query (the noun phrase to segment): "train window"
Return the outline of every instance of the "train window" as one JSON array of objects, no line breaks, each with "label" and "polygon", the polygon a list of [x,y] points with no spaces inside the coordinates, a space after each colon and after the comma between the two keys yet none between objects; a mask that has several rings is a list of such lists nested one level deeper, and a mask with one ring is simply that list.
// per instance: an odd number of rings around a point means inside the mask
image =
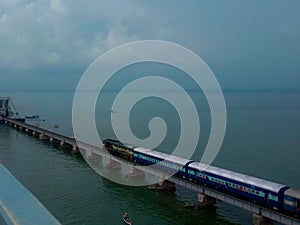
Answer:
[{"label": "train window", "polygon": [[188,173],[192,175],[195,175],[195,172],[191,170],[188,170]]}]

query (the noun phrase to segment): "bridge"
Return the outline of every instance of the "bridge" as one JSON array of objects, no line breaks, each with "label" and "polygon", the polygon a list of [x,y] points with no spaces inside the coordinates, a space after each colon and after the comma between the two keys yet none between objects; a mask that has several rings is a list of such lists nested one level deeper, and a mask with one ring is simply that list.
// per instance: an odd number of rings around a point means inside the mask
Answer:
[{"label": "bridge", "polygon": [[51,142],[59,142],[61,146],[70,147],[71,147],[73,152],[77,153],[78,151],[79,153],[78,148],[75,138],[56,133],[52,131],[36,126],[28,124],[18,120],[3,117],[2,119],[4,123],[17,129],[21,131],[23,131],[29,134],[37,137],[40,139],[44,140],[48,140]]},{"label": "bridge", "polygon": [[59,221],[36,199],[34,195],[27,190],[13,175],[10,171],[5,168],[1,163],[0,166],[0,224],[3,225],[32,225],[36,224],[53,225],[60,225]]},{"label": "bridge", "polygon": [[[187,181],[173,176],[171,177],[163,172],[149,167],[139,167],[139,170],[135,170],[135,165],[132,165],[131,175],[142,172],[157,177],[162,180],[160,187],[170,188],[174,188],[176,184],[186,188],[197,192],[199,205],[204,208],[213,205],[218,200],[222,201],[253,213],[253,225],[262,225],[273,224],[274,221],[288,225],[300,225],[300,220],[270,209],[243,200],[204,186]],[[70,137],[56,133],[52,131],[32,125],[13,119],[2,117],[2,122],[20,131],[22,131],[35,136],[43,140],[47,140],[51,142],[59,142],[61,146],[65,146],[70,148],[75,153],[81,152],[86,157],[101,159],[105,154],[107,157],[107,152],[103,150],[101,146],[95,146],[85,143],[76,141],[74,137]],[[118,162],[110,161],[115,167],[118,167]]]}]

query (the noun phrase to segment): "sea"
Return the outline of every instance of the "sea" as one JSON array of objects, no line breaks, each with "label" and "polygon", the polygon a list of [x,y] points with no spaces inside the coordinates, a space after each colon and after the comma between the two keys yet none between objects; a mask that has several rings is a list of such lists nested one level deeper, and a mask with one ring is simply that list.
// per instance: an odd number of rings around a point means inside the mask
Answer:
[{"label": "sea", "polygon": [[[129,213],[135,225],[155,225],[245,224],[252,224],[252,215],[248,212],[219,201],[216,209],[190,209],[182,207],[185,201],[197,203],[197,193],[178,187],[175,193],[152,191],[144,187],[137,187],[127,186],[115,183],[102,177],[91,168],[79,154],[74,154],[58,145],[47,142],[28,135],[5,125],[0,125],[0,162],[11,171],[13,175],[39,199],[42,203],[62,224],[77,225],[112,225],[123,224],[121,217],[125,210]],[[227,114],[226,132],[219,153],[212,163],[216,166],[291,186],[300,188],[300,90],[223,90]],[[9,96],[20,115],[39,115],[40,119],[26,122],[66,135],[73,136],[72,113],[72,107],[75,90],[0,90],[0,97]],[[149,122],[152,117],[161,117],[165,122],[167,129],[165,139],[155,149],[170,153],[176,144],[180,133],[180,126],[185,121],[178,122],[180,116],[172,105],[156,97],[145,101],[134,107],[128,121],[124,118],[124,123],[129,122],[132,132],[141,139],[150,136]],[[107,90],[102,93],[103,97],[98,99],[94,118],[101,138],[116,138],[111,123],[112,114],[118,114],[120,109],[115,109],[105,102],[118,96],[115,90]],[[199,143],[192,157],[196,161],[201,158],[210,135],[211,119],[210,109],[201,91],[191,91],[194,101],[199,96],[199,102],[197,107],[201,128]]]}]

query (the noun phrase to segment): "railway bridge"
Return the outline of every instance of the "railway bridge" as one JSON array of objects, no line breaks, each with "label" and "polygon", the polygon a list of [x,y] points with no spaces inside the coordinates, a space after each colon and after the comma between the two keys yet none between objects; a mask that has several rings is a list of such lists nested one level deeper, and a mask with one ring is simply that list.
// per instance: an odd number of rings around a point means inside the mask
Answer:
[{"label": "railway bridge", "polygon": [[[262,225],[273,224],[273,221],[288,225],[300,225],[300,220],[297,219],[267,208],[243,200],[204,186],[187,181],[174,176],[170,177],[162,171],[147,167],[139,167],[139,170],[135,170],[134,163],[132,165],[131,175],[136,173],[137,171],[157,177],[163,181],[161,185],[162,186],[174,188],[175,184],[197,192],[198,194],[198,202],[203,207],[211,206],[213,204],[218,200],[222,201],[253,213],[253,225]],[[76,142],[75,138],[59,134],[49,130],[25,123],[25,122],[5,117],[1,117],[0,120],[4,123],[20,131],[25,132],[40,139],[52,142],[57,142],[62,146],[69,147],[74,153],[78,153],[79,151],[87,157],[95,158],[99,160],[105,155],[107,156],[107,152],[103,150],[102,146],[94,146],[87,143],[80,142]],[[113,164],[118,166],[118,161]],[[129,165],[132,162],[128,162]]]}]

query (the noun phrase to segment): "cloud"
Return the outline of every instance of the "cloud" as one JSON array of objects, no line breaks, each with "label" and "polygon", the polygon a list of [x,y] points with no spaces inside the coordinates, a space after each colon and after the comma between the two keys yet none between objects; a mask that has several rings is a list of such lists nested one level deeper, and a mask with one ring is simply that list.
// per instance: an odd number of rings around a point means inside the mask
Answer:
[{"label": "cloud", "polygon": [[8,0],[1,2],[0,33],[0,67],[9,70],[32,70],[44,67],[45,69],[53,67],[59,67],[64,68],[88,65],[97,57],[109,49],[123,43],[139,39],[138,37],[128,32],[128,27],[124,22],[131,9],[129,6],[129,11],[122,12],[118,6],[113,4],[109,4],[105,1],[90,1],[88,5],[83,1],[79,1],[75,6],[74,1],[51,0],[49,1],[34,1],[30,2],[20,1],[12,1]]},{"label": "cloud", "polygon": [[295,78],[300,71],[297,60],[300,56],[300,27],[298,10],[300,3],[291,1],[273,0],[272,4],[255,0],[250,2],[222,1],[176,1],[94,0],[0,0],[0,74],[12,74],[16,76],[27,73],[45,74],[45,79],[51,75],[65,72],[71,74],[75,71],[81,73],[99,56],[108,50],[121,44],[136,40],[155,39],[174,42],[189,48],[204,59],[224,84],[231,87],[237,84],[249,86],[250,82],[246,77],[253,81],[252,86],[256,85],[257,81],[261,79],[261,74],[267,74],[281,80],[281,75],[287,68],[291,78],[290,84],[295,86],[299,84],[300,79]]}]

